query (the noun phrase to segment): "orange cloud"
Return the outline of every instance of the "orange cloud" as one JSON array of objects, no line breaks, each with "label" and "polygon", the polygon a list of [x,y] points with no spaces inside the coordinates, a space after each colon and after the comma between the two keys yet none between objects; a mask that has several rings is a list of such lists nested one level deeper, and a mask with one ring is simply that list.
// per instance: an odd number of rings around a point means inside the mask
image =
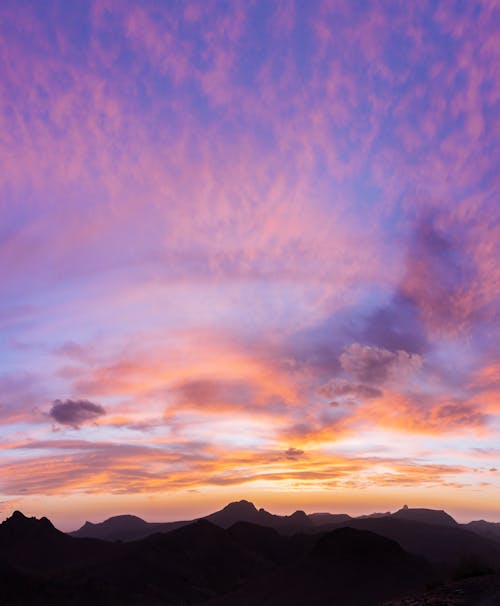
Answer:
[{"label": "orange cloud", "polygon": [[1,489],[4,494],[25,496],[33,494],[92,493],[124,494],[142,492],[175,491],[206,486],[220,486],[248,484],[303,485],[315,490],[335,486],[365,487],[399,483],[416,485],[439,484],[447,478],[456,478],[468,472],[467,467],[421,463],[396,458],[327,456],[316,450],[302,452],[295,449],[284,451],[223,451],[212,446],[181,443],[162,448],[71,440],[54,440],[43,442],[26,442],[16,448],[55,452],[62,451],[62,456],[51,455],[25,459],[1,465],[2,477]]},{"label": "orange cloud", "polygon": [[456,434],[469,432],[481,434],[488,429],[488,417],[479,404],[472,402],[464,402],[442,397],[432,397],[422,394],[405,395],[395,392],[386,392],[383,398],[357,409],[354,423],[371,424],[382,427],[390,428],[409,433],[427,433],[437,435]]}]

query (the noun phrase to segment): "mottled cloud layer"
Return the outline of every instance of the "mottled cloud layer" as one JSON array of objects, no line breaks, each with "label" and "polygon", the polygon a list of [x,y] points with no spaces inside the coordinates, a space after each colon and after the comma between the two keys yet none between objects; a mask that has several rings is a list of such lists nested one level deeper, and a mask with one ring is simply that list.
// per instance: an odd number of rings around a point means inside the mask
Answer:
[{"label": "mottled cloud layer", "polygon": [[255,491],[273,501],[280,493],[350,495],[353,504],[393,498],[410,490],[420,505],[465,503],[480,514],[479,495],[493,496],[500,486],[497,444],[500,430],[498,336],[500,230],[498,196],[498,6],[491,2],[354,3],[349,1],[219,2],[192,1],[166,6],[153,1],[120,3],[110,1],[25,3],[5,0],[0,8],[0,212],[0,360],[0,447],[2,451],[0,502],[60,504],[69,497],[75,512],[114,494],[124,505],[133,493],[163,502],[165,493],[192,500],[195,494]]}]

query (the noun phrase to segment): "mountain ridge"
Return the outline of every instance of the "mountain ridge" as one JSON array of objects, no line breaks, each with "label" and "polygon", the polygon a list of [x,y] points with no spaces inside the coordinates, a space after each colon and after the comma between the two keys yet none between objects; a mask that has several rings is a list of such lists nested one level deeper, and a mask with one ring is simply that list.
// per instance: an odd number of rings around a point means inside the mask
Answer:
[{"label": "mountain ridge", "polygon": [[[329,606],[334,602],[346,606],[374,606],[382,601],[423,590],[429,583],[452,573],[465,558],[476,555],[474,575],[482,570],[477,564],[481,559],[488,571],[500,566],[500,544],[447,522],[440,525],[392,516],[352,519],[316,527],[310,532],[287,533],[268,526],[240,520],[225,529],[204,517],[167,532],[157,532],[139,540],[125,542],[73,537],[60,531],[46,518],[28,518],[19,511],[0,524],[0,603],[7,605],[38,606],[42,604],[86,606],[93,604],[104,606],[205,604],[209,606],[251,606],[255,604],[278,606]],[[230,504],[218,512],[226,523],[236,514],[260,517],[284,525],[296,520],[302,523],[310,518],[303,511],[287,516],[275,516],[246,502]],[[116,516],[115,523],[129,521],[142,527],[141,518]]]},{"label": "mountain ridge", "polygon": [[221,509],[199,518],[167,522],[147,522],[141,518],[130,514],[115,516],[98,523],[87,522],[77,530],[67,533],[73,537],[86,538],[96,538],[109,541],[129,541],[141,539],[158,532],[169,532],[193,522],[197,519],[206,519],[223,528],[228,528],[236,522],[243,521],[273,528],[283,534],[293,534],[297,532],[314,532],[326,525],[345,524],[352,520],[395,518],[435,525],[466,529],[486,538],[500,540],[500,524],[482,521],[460,524],[444,510],[425,508],[413,508],[406,506],[394,512],[374,513],[354,517],[344,513],[332,513],[324,512],[307,514],[303,511],[299,510],[289,515],[272,514],[263,508],[258,508],[251,502],[243,499],[229,503]]}]

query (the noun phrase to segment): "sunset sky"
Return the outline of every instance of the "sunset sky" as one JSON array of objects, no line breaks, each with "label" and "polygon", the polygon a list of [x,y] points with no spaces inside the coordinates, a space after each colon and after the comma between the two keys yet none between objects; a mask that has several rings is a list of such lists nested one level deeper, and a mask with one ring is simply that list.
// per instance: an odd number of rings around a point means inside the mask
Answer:
[{"label": "sunset sky", "polygon": [[205,514],[242,497],[276,513],[327,511],[356,514],[397,509],[403,505],[444,508],[460,520],[483,518],[500,521],[499,190],[500,58],[498,1],[211,0],[191,1],[1,1],[0,16],[0,521],[17,508],[29,515],[48,515],[64,531],[123,512],[163,521]]}]

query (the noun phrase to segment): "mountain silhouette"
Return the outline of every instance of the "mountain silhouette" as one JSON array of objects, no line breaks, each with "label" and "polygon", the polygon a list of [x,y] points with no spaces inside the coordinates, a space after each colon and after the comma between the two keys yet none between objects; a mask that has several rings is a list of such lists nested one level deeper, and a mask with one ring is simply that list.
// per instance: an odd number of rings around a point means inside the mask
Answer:
[{"label": "mountain silhouette", "polygon": [[158,532],[168,532],[182,526],[190,523],[190,521],[181,521],[161,523],[149,523],[139,517],[131,515],[121,515],[119,516],[114,516],[100,523],[95,524],[88,521],[79,529],[70,533],[71,536],[78,538],[94,538],[109,541],[129,541],[138,540]]},{"label": "mountain silhouette", "polygon": [[82,565],[87,562],[99,561],[116,553],[116,546],[109,542],[84,539],[77,542],[66,534],[56,529],[48,519],[44,517],[40,519],[26,517],[21,512],[17,511],[0,525],[0,559],[24,571],[51,572]]},{"label": "mountain silhouette", "polygon": [[[276,516],[245,501],[239,501],[196,521],[158,524],[157,528],[168,528],[165,532],[149,533],[154,526],[134,516],[115,516],[100,524],[85,524],[88,531],[107,531],[109,537],[125,532],[148,532],[147,537],[127,542],[76,537],[61,532],[46,518],[30,518],[17,511],[0,525],[0,605],[5,606],[132,606],[178,606],[188,604],[205,604],[212,606],[247,606],[259,604],[271,606],[331,606],[374,606],[385,600],[420,591],[427,583],[457,570],[467,574],[478,574],[500,565],[500,542],[489,539],[448,520],[438,512],[439,523],[420,522],[397,515],[364,518],[319,514],[316,520],[342,520],[332,524],[316,525],[312,516],[299,511],[289,516]],[[247,518],[265,522],[256,523]]]},{"label": "mountain silhouette", "polygon": [[308,515],[309,520],[313,523],[314,526],[319,526],[327,524],[334,524],[338,523],[345,522],[353,518],[347,514],[318,513],[314,513]]},{"label": "mountain silhouette", "polygon": [[301,556],[309,546],[309,542],[303,534],[296,537],[284,535],[272,528],[261,526],[247,522],[238,522],[228,529],[230,536],[241,545],[264,560],[276,564],[289,563]]},{"label": "mountain silhouette", "polygon": [[393,517],[431,524],[435,524],[451,526],[458,526],[458,523],[449,514],[442,510],[437,510],[421,508],[410,508],[407,506],[406,506],[392,514]]},{"label": "mountain silhouette", "polygon": [[200,520],[168,533],[158,533],[140,541],[122,544],[120,554],[97,567],[87,568],[85,574],[117,589],[124,595],[142,599],[146,596],[152,596],[164,603],[180,604],[206,601],[211,597],[235,590],[243,581],[258,576],[273,566],[237,542],[228,531],[205,520]]},{"label": "mountain silhouette", "polygon": [[448,568],[455,566],[461,559],[473,556],[480,557],[495,567],[500,566],[500,545],[496,542],[476,534],[458,525],[427,523],[412,520],[402,519],[396,516],[354,519],[342,524],[322,526],[318,530],[325,532],[343,526],[347,526],[360,530],[367,530],[397,542],[408,552],[424,556],[433,563],[442,565]]},{"label": "mountain silhouette", "polygon": [[210,606],[254,606],[330,606],[334,604],[345,606],[367,606],[377,604],[381,601],[424,588],[433,576],[432,568],[424,559],[407,553],[395,542],[368,532],[346,527],[324,534],[302,558],[290,565],[282,567],[270,574],[246,585],[236,593],[209,602]]},{"label": "mountain silhouette", "polygon": [[263,523],[272,517],[271,514],[262,509],[258,511],[253,503],[245,500],[230,503],[221,510],[203,517],[207,520],[223,528],[227,528],[239,521],[244,521],[264,525]]},{"label": "mountain silhouette", "polygon": [[15,510],[11,517],[6,519],[0,526],[0,539],[3,542],[11,542],[21,540],[24,538],[35,539],[46,539],[57,536],[62,535],[45,516],[39,519],[32,517],[27,517],[22,512]]},{"label": "mountain silhouette", "polygon": [[[254,504],[246,500],[232,502],[220,510],[202,518],[222,528],[228,528],[237,522],[243,521],[273,528],[284,534],[289,534],[312,531],[319,523],[315,515],[328,516],[323,519],[323,523],[344,521],[351,518],[345,514],[313,514],[309,516],[302,511],[297,511],[289,516],[281,516],[272,514],[263,509],[257,509]],[[189,524],[195,520],[158,523],[149,523],[136,516],[129,515],[113,516],[101,523],[95,523],[87,522],[79,529],[68,534],[74,537],[81,538],[93,538],[111,541],[121,540],[126,541],[137,540],[158,532],[168,532]]]},{"label": "mountain silhouette", "polygon": [[296,532],[304,532],[313,528],[313,523],[304,511],[297,511],[289,516],[281,516],[272,514],[261,508],[258,511],[253,503],[245,500],[240,500],[242,501],[230,503],[221,510],[209,515],[203,518],[223,528],[228,528],[237,522],[244,521],[272,528],[286,534],[292,534]]},{"label": "mountain silhouette", "polygon": [[375,512],[368,514],[364,514],[359,516],[358,515],[356,519],[372,518],[381,517],[385,517],[390,516],[392,515],[390,511],[386,511],[388,512]]},{"label": "mountain silhouette", "polygon": [[472,521],[468,523],[463,525],[463,527],[474,532],[479,535],[492,540],[500,541],[500,523],[488,522],[484,520],[480,520],[476,521]]}]

